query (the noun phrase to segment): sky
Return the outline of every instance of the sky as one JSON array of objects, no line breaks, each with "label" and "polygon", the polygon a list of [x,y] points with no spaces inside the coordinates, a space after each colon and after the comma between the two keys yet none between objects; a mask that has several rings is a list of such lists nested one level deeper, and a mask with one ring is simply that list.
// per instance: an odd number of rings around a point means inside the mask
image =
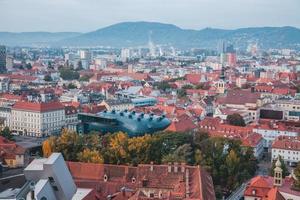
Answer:
[{"label": "sky", "polygon": [[168,23],[174,24],[182,28],[189,29],[200,29],[208,27],[231,29],[249,27],[276,26],[294,26],[300,28],[300,0],[0,0],[0,31],[19,32],[41,31],[60,32],[64,31],[87,32],[95,30],[117,23],[131,21],[146,21]]}]

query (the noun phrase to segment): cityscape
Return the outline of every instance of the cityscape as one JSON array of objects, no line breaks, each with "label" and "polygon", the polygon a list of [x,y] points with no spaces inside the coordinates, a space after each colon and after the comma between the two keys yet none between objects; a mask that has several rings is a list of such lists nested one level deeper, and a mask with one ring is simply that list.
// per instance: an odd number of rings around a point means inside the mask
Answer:
[{"label": "cityscape", "polygon": [[[142,0],[144,4],[133,0],[94,1],[68,0],[25,0],[21,2],[14,0],[0,0],[0,199],[11,200],[239,200],[300,200],[300,14],[296,12],[300,7],[298,0],[288,0],[283,4],[278,0],[245,0],[245,5],[238,5],[237,0],[230,0],[226,3],[214,0],[184,1],[174,0],[158,1]],[[223,11],[211,15],[217,8]]]}]

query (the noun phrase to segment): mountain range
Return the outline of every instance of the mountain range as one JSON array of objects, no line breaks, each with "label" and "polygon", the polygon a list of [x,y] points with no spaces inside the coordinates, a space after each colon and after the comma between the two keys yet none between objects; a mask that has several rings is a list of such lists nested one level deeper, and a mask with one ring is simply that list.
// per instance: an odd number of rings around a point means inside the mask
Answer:
[{"label": "mountain range", "polygon": [[54,33],[46,32],[26,32],[20,33],[0,32],[0,44],[11,46],[107,46],[120,48],[125,47],[147,46],[150,38],[156,45],[171,45],[178,48],[204,48],[217,49],[222,40],[233,44],[236,48],[245,49],[250,44],[257,43],[260,48],[291,48],[300,49],[300,29],[288,26],[282,27],[266,27],[244,28],[231,30],[221,29],[207,28],[199,30],[183,29],[171,24],[167,24],[152,22],[125,22],[116,24],[87,33],[65,32]]}]

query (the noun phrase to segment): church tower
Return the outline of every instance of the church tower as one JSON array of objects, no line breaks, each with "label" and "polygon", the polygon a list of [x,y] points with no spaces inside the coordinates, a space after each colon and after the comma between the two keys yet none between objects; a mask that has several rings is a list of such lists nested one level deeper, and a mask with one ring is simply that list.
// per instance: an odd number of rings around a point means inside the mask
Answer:
[{"label": "church tower", "polygon": [[226,87],[225,89],[226,85],[225,70],[224,65],[222,65],[221,73],[219,77],[219,79],[216,83],[215,81],[215,86],[217,90],[217,93],[220,94],[224,94],[226,89]]},{"label": "church tower", "polygon": [[281,168],[281,163],[279,157],[278,158],[275,164],[274,175],[274,184],[272,185],[277,186],[282,186],[282,172],[283,170]]}]

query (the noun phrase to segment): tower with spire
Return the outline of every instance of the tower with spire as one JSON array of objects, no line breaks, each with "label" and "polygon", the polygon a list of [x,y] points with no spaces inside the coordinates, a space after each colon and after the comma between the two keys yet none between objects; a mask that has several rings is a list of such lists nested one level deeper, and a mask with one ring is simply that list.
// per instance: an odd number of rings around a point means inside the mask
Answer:
[{"label": "tower with spire", "polygon": [[274,181],[273,185],[276,186],[282,186],[282,171],[283,171],[281,167],[281,162],[279,156],[275,164],[274,175]]}]

